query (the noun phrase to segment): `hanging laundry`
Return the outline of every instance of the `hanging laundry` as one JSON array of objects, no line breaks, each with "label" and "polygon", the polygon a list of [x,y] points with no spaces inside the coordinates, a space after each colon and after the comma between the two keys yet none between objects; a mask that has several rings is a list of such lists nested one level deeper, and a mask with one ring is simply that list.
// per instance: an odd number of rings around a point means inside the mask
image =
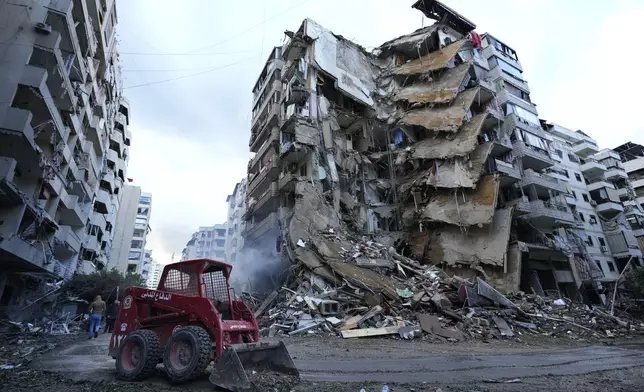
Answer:
[{"label": "hanging laundry", "polygon": [[477,49],[481,48],[482,44],[481,38],[480,38],[479,34],[473,31],[471,32],[470,33],[471,39],[473,46],[473,48]]}]

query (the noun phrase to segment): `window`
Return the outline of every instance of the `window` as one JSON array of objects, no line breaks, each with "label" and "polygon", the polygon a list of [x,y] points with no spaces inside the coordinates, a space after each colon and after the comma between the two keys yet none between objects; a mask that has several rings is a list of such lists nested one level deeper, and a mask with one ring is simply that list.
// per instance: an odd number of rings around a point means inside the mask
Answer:
[{"label": "window", "polygon": [[581,178],[580,174],[576,173],[575,172],[575,177],[577,181],[582,182],[582,178]]},{"label": "window", "polygon": [[592,224],[597,224],[597,220],[596,216],[592,215],[590,215],[589,223],[590,222]]},{"label": "window", "polygon": [[537,126],[541,128],[540,122],[538,116],[527,110],[518,106],[514,105],[508,105],[508,114],[513,113],[519,117],[527,122]]},{"label": "window", "polygon": [[522,81],[523,81],[523,76],[521,71],[503,60],[499,58],[497,58],[497,62],[502,71]]},{"label": "window", "polygon": [[579,213],[579,217],[582,222],[585,222],[585,219],[583,213]]},{"label": "window", "polygon": [[611,272],[615,272],[616,271],[614,263],[609,261],[610,262],[607,262],[609,269]]},{"label": "window", "polygon": [[141,252],[139,251],[130,251],[128,257],[129,260],[139,260],[141,256]]},{"label": "window", "polygon": [[601,237],[598,237],[598,239],[600,246],[606,246],[605,240]]},{"label": "window", "polygon": [[215,240],[216,245],[217,247],[221,247],[225,246],[225,240]]},{"label": "window", "polygon": [[560,156],[558,157],[561,158],[563,157],[563,153],[562,150],[556,149],[555,150],[556,155]]},{"label": "window", "polygon": [[600,271],[603,273],[603,271],[600,261],[595,261]]},{"label": "window", "polygon": [[131,248],[137,249],[141,249],[143,246],[143,242],[140,240],[132,240],[131,243]]},{"label": "window", "polygon": [[149,212],[149,207],[139,207],[137,210],[137,214],[139,215],[143,215],[147,216]]},{"label": "window", "polygon": [[574,162],[579,163],[579,159],[576,155],[572,154],[569,153],[568,155],[568,159],[572,162]]},{"label": "window", "polygon": [[147,205],[151,204],[151,197],[147,196],[141,196],[139,200],[139,204],[142,204]]},{"label": "window", "polygon": [[582,194],[583,199],[585,202],[589,202],[589,196],[586,194]]},{"label": "window", "polygon": [[572,196],[576,199],[577,199],[577,195],[575,191],[573,190],[574,191],[570,191],[572,192]]},{"label": "window", "polygon": [[594,246],[594,244],[591,236],[588,236],[586,242],[586,244],[590,246]]},{"label": "window", "polygon": [[301,165],[299,169],[299,175],[305,177],[307,176],[307,165]]}]

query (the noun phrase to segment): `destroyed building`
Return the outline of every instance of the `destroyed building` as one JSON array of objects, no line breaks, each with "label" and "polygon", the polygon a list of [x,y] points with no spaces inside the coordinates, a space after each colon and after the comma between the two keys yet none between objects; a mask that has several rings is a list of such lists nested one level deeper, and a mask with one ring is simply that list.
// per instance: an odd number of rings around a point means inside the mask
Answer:
[{"label": "destroyed building", "polygon": [[21,308],[35,298],[40,298],[58,285],[46,284],[71,277],[74,272],[89,273],[109,266],[109,250],[119,204],[119,192],[125,180],[131,136],[129,129],[129,102],[123,97],[115,31],[117,21],[115,1],[55,0],[42,1],[19,0],[0,3],[0,52],[4,53],[0,67],[0,234],[0,305],[3,311]]},{"label": "destroyed building", "polygon": [[625,204],[625,211],[628,222],[634,234],[638,240],[640,249],[644,249],[644,214],[640,213],[644,210],[644,146],[629,142],[615,148],[614,151],[620,155],[623,165],[628,177],[628,181],[622,181],[623,187],[618,188],[620,198]]},{"label": "destroyed building", "polygon": [[[524,291],[578,298],[589,289],[599,294],[604,276],[614,277],[606,257],[599,265],[585,246],[588,236],[583,233],[566,184],[557,180],[557,153],[548,125],[540,121],[515,50],[490,34],[476,34],[475,24],[437,1],[425,0],[412,5],[437,23],[385,43],[371,52],[306,18],[297,31],[286,31],[286,43],[273,49],[253,89],[250,150],[256,154],[248,164],[248,175],[245,247],[265,247],[273,244],[282,257],[331,282],[343,279],[395,296],[397,281],[372,272],[369,268],[386,266],[387,261],[363,257],[345,240],[367,238],[389,247],[394,252],[464,278],[482,277],[502,292]],[[632,255],[636,261],[641,257],[623,231],[624,242],[603,233],[608,249],[597,248],[622,268]],[[589,180],[588,203],[594,202],[602,225],[622,215],[607,193]],[[588,158],[577,144],[569,152]]]}]

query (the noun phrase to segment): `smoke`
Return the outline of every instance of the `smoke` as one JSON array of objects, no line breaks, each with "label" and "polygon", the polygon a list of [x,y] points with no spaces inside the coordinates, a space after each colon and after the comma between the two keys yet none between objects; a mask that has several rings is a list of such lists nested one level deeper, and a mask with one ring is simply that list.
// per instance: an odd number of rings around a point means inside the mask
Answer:
[{"label": "smoke", "polygon": [[233,267],[230,279],[230,284],[238,295],[242,292],[254,292],[265,293],[279,288],[290,266],[290,262],[277,251],[276,241],[275,237],[267,236],[263,236],[264,238],[260,243],[247,244],[241,249],[236,259],[233,263]]}]

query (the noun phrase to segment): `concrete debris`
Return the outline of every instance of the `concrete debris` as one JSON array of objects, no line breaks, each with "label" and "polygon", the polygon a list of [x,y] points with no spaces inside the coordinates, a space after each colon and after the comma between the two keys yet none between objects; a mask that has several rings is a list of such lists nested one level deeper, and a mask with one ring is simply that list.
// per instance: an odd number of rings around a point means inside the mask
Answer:
[{"label": "concrete debris", "polygon": [[437,51],[428,54],[424,56],[410,61],[394,69],[391,73],[398,76],[408,76],[422,74],[443,69],[446,68],[463,46],[465,42],[464,40],[459,40]]},{"label": "concrete debris", "polygon": [[4,319],[0,319],[0,362],[0,369],[12,369],[27,365],[38,356],[55,348],[58,344],[75,338],[84,326],[80,316],[71,318],[66,314],[62,316],[50,315],[31,323],[15,322]]},{"label": "concrete debris", "polygon": [[[616,337],[644,333],[644,322],[631,318],[617,317],[598,307],[593,308],[562,298],[551,298],[530,294],[504,295],[481,278],[465,279],[456,275],[450,275],[431,265],[424,265],[400,254],[392,247],[388,247],[367,238],[343,238],[347,233],[326,230],[325,234],[344,244],[334,262],[319,258],[320,265],[326,265],[338,279],[328,280],[308,269],[309,263],[297,263],[291,286],[269,294],[256,311],[263,334],[267,336],[291,336],[305,334],[333,333],[345,338],[360,338],[395,335],[402,339],[426,338],[454,342],[471,339],[520,339],[522,335],[564,336],[572,340]],[[388,261],[367,268],[357,265],[361,258],[372,258]],[[272,302],[274,306],[263,313],[259,311],[263,305]],[[508,212],[500,209],[502,215]]]},{"label": "concrete debris", "polygon": [[479,92],[479,88],[472,88],[459,93],[449,106],[442,107],[435,107],[412,110],[406,113],[401,119],[401,123],[408,125],[419,126],[431,131],[440,132],[457,132],[463,123],[466,116],[475,99]]}]

